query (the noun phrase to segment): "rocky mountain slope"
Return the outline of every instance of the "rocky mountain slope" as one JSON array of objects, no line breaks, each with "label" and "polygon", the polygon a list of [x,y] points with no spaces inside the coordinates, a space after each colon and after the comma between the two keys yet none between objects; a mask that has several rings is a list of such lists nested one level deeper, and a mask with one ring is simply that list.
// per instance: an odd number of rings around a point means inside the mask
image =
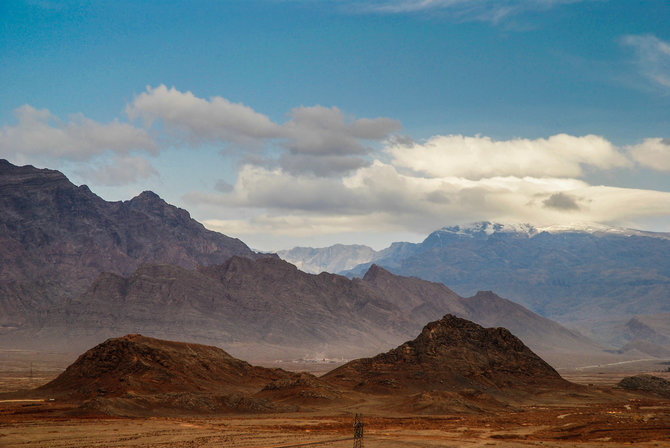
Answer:
[{"label": "rocky mountain slope", "polygon": [[[489,223],[479,223],[472,226],[443,228],[431,234],[420,244],[397,243],[373,257],[373,262],[398,274],[444,283],[462,295],[472,295],[481,290],[493,290],[544,316],[572,326],[604,343],[619,347],[634,339],[626,333],[619,331],[620,326],[636,315],[670,313],[670,234],[604,227],[535,229],[531,226],[507,226]],[[362,276],[371,264],[366,263],[348,272],[349,276]],[[668,337],[662,325],[653,329]]]},{"label": "rocky mountain slope", "polygon": [[613,356],[586,338],[492,293],[481,293],[471,298],[461,298],[442,284],[397,276],[377,266],[372,266],[364,278],[351,280],[342,276],[324,273],[317,275],[304,273],[285,261],[273,258],[252,259],[233,257],[221,265],[201,267],[191,270],[172,265],[143,265],[131,275],[102,274],[85,293],[66,302],[62,309],[53,311],[43,325],[16,334],[28,346],[54,349],[64,346],[79,350],[117,334],[138,332],[160,338],[189,340],[222,346],[235,355],[256,360],[294,359],[317,353],[322,357],[335,358],[368,356],[398,344],[420,331],[424,323],[450,313],[488,325],[507,326],[520,332],[522,339],[557,366],[566,366],[566,362],[579,365],[584,358],[604,357],[609,360]]},{"label": "rocky mountain slope", "polygon": [[[251,260],[260,258],[242,242],[205,229],[185,211],[171,206],[149,191],[125,202],[106,202],[84,186],[76,187],[57,171],[20,167],[1,161],[0,174],[0,346],[78,351],[117,334],[136,333],[222,345],[237,353],[263,357],[302,357],[306,354],[326,353],[350,358],[388,349],[420,330],[424,323],[450,312],[484,324],[510,327],[534,348],[551,358],[556,353],[582,351],[591,354],[601,351],[586,339],[493,294],[480,294],[464,300],[443,285],[394,276],[374,265],[362,279],[351,280],[331,274],[309,275],[278,259]],[[396,253],[410,254],[415,247],[401,244],[390,248]]]},{"label": "rocky mountain slope", "polygon": [[[571,386],[555,370],[530,350],[517,338],[504,328],[484,328],[472,322],[448,314],[441,319],[425,326],[418,337],[376,357],[354,360],[324,375],[322,379],[339,387],[369,393],[402,396],[428,393],[437,396],[464,392],[469,396],[482,398],[483,394],[501,402],[512,395],[518,397],[519,391],[537,393],[543,390],[557,390]],[[427,400],[425,396],[415,395],[414,399],[418,402]]]},{"label": "rocky mountain slope", "polygon": [[0,159],[0,334],[10,332],[28,323],[29,319],[43,319],[48,312],[68,297],[81,294],[103,271],[126,275],[136,270],[142,262],[170,263],[188,268],[222,262],[234,255],[256,258],[258,256],[239,240],[208,230],[191,218],[188,212],[168,204],[152,192],[145,192],[126,202],[107,202],[93,193],[85,186],[75,186],[61,172],[29,166],[19,167]]},{"label": "rocky mountain slope", "polygon": [[486,327],[504,327],[509,329],[535,351],[557,366],[563,366],[569,357],[573,362],[603,354],[602,348],[585,336],[570,330],[551,320],[538,315],[518,304],[503,298],[490,291],[481,291],[469,298],[462,298],[441,283],[427,281],[416,278],[397,276],[376,265],[372,265],[363,277],[362,282],[380,292],[386,299],[398,304],[403,312],[419,321],[429,321],[447,313],[475,322]]}]

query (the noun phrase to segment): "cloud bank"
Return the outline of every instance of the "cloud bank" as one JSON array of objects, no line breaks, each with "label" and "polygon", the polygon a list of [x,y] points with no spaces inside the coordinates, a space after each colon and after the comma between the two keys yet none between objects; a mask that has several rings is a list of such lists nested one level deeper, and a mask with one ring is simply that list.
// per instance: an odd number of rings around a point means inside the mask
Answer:
[{"label": "cloud bank", "polygon": [[35,155],[74,160],[88,160],[107,151],[119,154],[126,154],[133,150],[144,150],[152,153],[156,153],[156,145],[146,130],[116,121],[106,124],[99,123],[80,114],[74,115],[65,123],[47,109],[39,110],[25,104],[13,112],[19,124],[0,127],[0,152],[9,155]]},{"label": "cloud bank", "polygon": [[[46,109],[39,110],[29,105],[24,105],[13,111],[18,123],[12,126],[6,125],[0,128],[0,154],[16,163],[33,163],[55,166],[64,161],[72,162],[82,178],[105,185],[121,185],[141,180],[157,173],[148,160],[133,154],[141,153],[153,155],[157,154],[158,149],[152,137],[146,130],[116,120],[106,124],[99,123],[80,114],[72,115],[68,121],[64,121]],[[94,168],[89,167],[91,163],[98,165]]]},{"label": "cloud bank", "polygon": [[591,223],[630,225],[649,219],[670,218],[670,192],[590,184],[590,174],[670,172],[670,140],[650,137],[635,145],[620,147],[601,136],[557,134],[546,138],[497,140],[487,136],[436,135],[421,141],[397,134],[402,123],[387,117],[356,118],[333,106],[299,106],[287,112],[285,122],[278,123],[247,105],[232,102],[222,97],[200,98],[190,92],[159,86],[140,93],[126,108],[127,116],[144,127],[122,122],[99,123],[80,114],[63,121],[50,112],[26,105],[16,110],[17,124],[0,128],[0,150],[5,154],[28,161],[38,158],[71,160],[80,169],[79,175],[95,185],[135,184],[160,175],[146,156],[160,157],[164,149],[191,146],[192,152],[219,145],[226,148],[220,160],[223,174],[236,159],[236,178],[210,178],[210,187],[188,192],[181,203],[209,226],[224,233],[253,240],[259,234],[305,237],[310,235],[397,232],[424,234],[442,226],[482,220],[531,223],[540,226]]},{"label": "cloud bank", "polygon": [[[289,120],[281,124],[273,122],[266,116],[245,105],[232,103],[223,97],[217,96],[207,99],[200,98],[191,93],[160,85],[154,88],[149,87],[126,107],[126,113],[132,120],[141,119],[147,127],[158,121],[162,122],[162,129],[195,145],[205,141],[254,149],[257,154],[261,154],[273,144],[273,154],[281,153],[275,161],[285,170],[294,174],[309,173],[323,176],[343,173],[368,165],[369,161],[363,157],[373,150],[368,143],[381,141],[400,128],[399,121],[384,117],[356,119],[348,116],[336,107],[311,106],[294,108],[288,114]],[[269,156],[256,159],[263,165],[271,162]]]},{"label": "cloud bank", "polygon": [[582,137],[560,134],[543,139],[518,139],[498,141],[482,136],[469,137],[458,135],[435,136],[422,143],[399,143],[391,141],[371,164],[339,178],[325,178],[293,174],[282,169],[247,165],[241,168],[232,190],[225,194],[190,193],[186,198],[188,202],[214,208],[244,210],[254,218],[244,221],[237,219],[217,219],[206,222],[213,228],[243,236],[263,232],[296,236],[314,235],[324,232],[343,233],[357,231],[371,232],[409,230],[419,233],[429,232],[446,224],[488,220],[507,222],[525,222],[543,226],[582,223],[600,223],[628,225],[644,218],[670,216],[670,192],[588,184],[585,170],[634,169],[645,154],[642,150],[664,141],[647,140],[638,147],[619,148],[602,137],[587,135]]}]

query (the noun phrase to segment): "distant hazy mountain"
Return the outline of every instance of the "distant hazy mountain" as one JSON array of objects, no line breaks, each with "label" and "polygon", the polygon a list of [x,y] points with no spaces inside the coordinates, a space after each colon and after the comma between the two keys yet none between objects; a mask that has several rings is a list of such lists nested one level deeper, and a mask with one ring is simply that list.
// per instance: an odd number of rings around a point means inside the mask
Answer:
[{"label": "distant hazy mountain", "polygon": [[193,270],[171,265],[143,265],[131,275],[102,274],[83,295],[68,300],[62,308],[53,310],[38,326],[27,326],[13,333],[15,344],[21,341],[22,347],[47,347],[66,346],[76,351],[114,335],[137,332],[155,337],[186,340],[219,345],[236,355],[258,360],[302,357],[306,354],[322,353],[324,357],[351,358],[386,350],[418,332],[425,323],[450,313],[488,326],[505,327],[517,335],[531,348],[557,367],[583,365],[595,359],[611,361],[634,357],[634,351],[617,355],[609,354],[587,338],[490,292],[482,292],[470,298],[462,298],[442,284],[394,275],[374,264],[363,278],[352,280],[342,276],[325,273],[317,275],[304,273],[285,261],[273,258],[253,259],[234,257],[223,264],[197,268]]},{"label": "distant hazy mountain", "polygon": [[[398,274],[442,282],[462,295],[471,295],[480,290],[495,290],[498,294],[509,297],[544,316],[570,324],[601,341],[621,346],[634,339],[630,334],[617,330],[617,326],[638,314],[670,313],[670,234],[596,226],[576,228],[562,227],[539,229],[527,225],[509,226],[484,222],[469,226],[446,227],[432,233],[420,244],[397,243],[375,255],[373,262]],[[348,276],[361,276],[371,263],[365,263],[347,272]]]},{"label": "distant hazy mountain", "polygon": [[61,172],[29,166],[19,167],[0,159],[0,334],[21,327],[27,320],[48,319],[49,311],[68,297],[81,294],[103,272],[130,274],[143,262],[169,263],[191,268],[200,264],[206,265],[220,263],[234,255],[257,257],[242,241],[208,230],[191,218],[188,212],[168,204],[153,193],[147,191],[128,201],[118,202],[107,202],[91,192],[87,186],[75,186]]},{"label": "distant hazy mountain", "polygon": [[283,250],[276,253],[279,257],[293,264],[303,271],[317,274],[321,272],[328,272],[335,273],[351,269],[360,264],[369,262],[373,259],[377,252],[368,246],[360,245],[346,245],[338,244],[329,247],[321,248],[298,247],[288,250]]}]

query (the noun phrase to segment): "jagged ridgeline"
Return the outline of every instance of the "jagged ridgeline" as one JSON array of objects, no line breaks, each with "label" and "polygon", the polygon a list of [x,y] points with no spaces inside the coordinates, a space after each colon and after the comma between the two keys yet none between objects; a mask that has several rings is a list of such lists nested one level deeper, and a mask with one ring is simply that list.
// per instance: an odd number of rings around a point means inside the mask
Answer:
[{"label": "jagged ridgeline", "polygon": [[259,257],[241,241],[209,230],[191,218],[188,212],[168,204],[153,193],[147,191],[128,201],[108,202],[91,192],[87,185],[75,186],[61,172],[29,166],[16,167],[5,160],[0,160],[0,272],[0,335],[27,326],[38,327],[69,298],[83,293],[103,271],[123,275],[131,274],[144,262],[167,263],[189,268],[223,262],[234,255],[254,258]]}]

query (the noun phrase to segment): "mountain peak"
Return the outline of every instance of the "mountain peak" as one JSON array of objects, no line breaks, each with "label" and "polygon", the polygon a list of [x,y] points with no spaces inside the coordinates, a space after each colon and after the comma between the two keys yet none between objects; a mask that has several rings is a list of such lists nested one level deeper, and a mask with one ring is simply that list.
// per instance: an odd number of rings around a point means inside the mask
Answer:
[{"label": "mountain peak", "polygon": [[556,371],[505,328],[484,328],[470,321],[447,314],[442,319],[429,323],[414,340],[407,342],[388,352],[369,358],[352,361],[325,375],[323,379],[329,379],[342,384],[358,384],[357,388],[388,393],[391,389],[422,390],[451,390],[455,388],[472,388],[480,390],[497,390],[505,393],[509,387],[528,389],[544,384],[568,385]]},{"label": "mountain peak", "polygon": [[5,159],[0,159],[0,185],[21,185],[20,188],[29,187],[27,188],[43,187],[54,182],[59,183],[66,183],[74,187],[69,181],[64,174],[58,171],[49,169],[43,169],[37,168],[31,165],[18,166],[13,164]]},{"label": "mountain peak", "polygon": [[369,268],[365,274],[363,278],[364,281],[373,281],[381,276],[388,276],[393,275],[389,271],[383,268],[378,265],[373,263]]},{"label": "mountain peak", "polygon": [[153,204],[167,204],[159,195],[150,190],[146,190],[134,197],[129,201],[132,204],[138,203]]},{"label": "mountain peak", "polygon": [[500,223],[484,221],[462,225],[450,226],[444,227],[435,232],[465,236],[490,236],[496,233],[512,233],[523,234],[531,236],[539,232],[533,225],[522,223],[515,224],[509,223]]}]

